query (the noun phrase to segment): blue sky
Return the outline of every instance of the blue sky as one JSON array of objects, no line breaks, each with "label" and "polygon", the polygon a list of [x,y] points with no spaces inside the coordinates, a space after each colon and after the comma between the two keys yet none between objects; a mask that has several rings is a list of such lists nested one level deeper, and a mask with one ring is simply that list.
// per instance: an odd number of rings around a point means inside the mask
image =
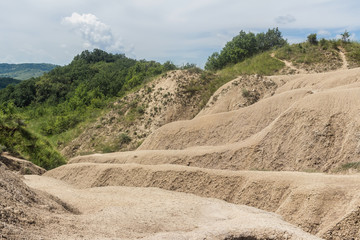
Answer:
[{"label": "blue sky", "polygon": [[360,40],[360,1],[352,0],[285,0],[254,0],[250,1],[238,0],[104,0],[1,0],[0,5],[1,12],[0,17],[0,63],[46,62],[62,65],[70,63],[74,56],[86,49],[100,48],[113,53],[124,53],[131,58],[153,60],[163,62],[169,60],[178,65],[188,62],[196,64],[202,68],[211,52],[218,51],[241,30],[256,32],[264,32],[269,28],[278,27],[288,41],[294,43],[306,40],[306,36],[311,33],[317,33],[319,37],[332,39],[347,30],[352,34],[351,38],[356,41]]}]

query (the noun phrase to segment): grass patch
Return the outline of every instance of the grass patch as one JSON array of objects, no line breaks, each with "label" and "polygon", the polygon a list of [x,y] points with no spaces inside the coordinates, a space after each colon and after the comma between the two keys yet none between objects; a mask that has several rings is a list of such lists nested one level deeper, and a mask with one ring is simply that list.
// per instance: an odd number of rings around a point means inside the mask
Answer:
[{"label": "grass patch", "polygon": [[282,68],[286,67],[284,63],[270,56],[270,52],[268,51],[247,59],[241,62],[231,66],[229,66],[217,72],[210,72],[206,71],[202,72],[201,77],[201,81],[195,83],[191,83],[187,86],[186,90],[191,96],[198,92],[201,95],[199,103],[201,108],[204,107],[212,95],[223,85],[239,76],[244,75],[252,75],[256,74],[261,75],[273,75],[279,72]]},{"label": "grass patch", "polygon": [[343,44],[343,46],[346,51],[347,60],[348,60],[350,67],[360,67],[360,43],[356,42],[349,42],[351,43],[347,43]]},{"label": "grass patch", "polygon": [[292,62],[295,66],[300,67],[315,68],[319,65],[326,66],[333,66],[333,68],[340,67],[342,63],[338,51],[338,46],[337,42],[330,41],[326,40],[322,40],[319,44],[311,44],[307,42],[285,46],[275,51],[275,56],[280,59],[285,60]]},{"label": "grass patch", "polygon": [[13,154],[13,155],[27,159],[35,164],[48,170],[59,166],[66,163],[65,159],[61,155],[52,144],[43,137],[23,127],[12,127],[0,126],[0,141],[1,145],[5,146],[6,150]]},{"label": "grass patch", "polygon": [[[74,112],[77,116],[79,122],[73,127],[69,128],[66,130],[56,134],[47,135],[47,139],[53,146],[60,147],[67,144],[80,135],[87,126],[96,121],[98,117],[111,110],[108,102],[103,109],[92,108],[88,108],[83,111],[78,113]],[[54,117],[51,113],[51,108],[44,108],[45,113],[42,113],[40,117],[39,115],[34,116],[34,111],[38,111],[33,108],[29,108],[28,110],[24,110],[23,115],[26,120],[29,129],[33,129],[31,130],[38,133],[44,133],[44,127],[48,126],[50,127],[54,126],[50,122],[54,121]]]},{"label": "grass patch", "polygon": [[347,171],[352,169],[355,170],[359,171],[360,169],[360,162],[349,162],[351,163],[347,163],[342,165],[338,168],[338,171]]}]

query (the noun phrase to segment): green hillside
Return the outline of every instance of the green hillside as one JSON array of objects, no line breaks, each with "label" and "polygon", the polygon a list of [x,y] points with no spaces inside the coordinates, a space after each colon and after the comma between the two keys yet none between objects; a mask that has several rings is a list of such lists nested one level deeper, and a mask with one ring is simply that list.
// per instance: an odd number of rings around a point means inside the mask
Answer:
[{"label": "green hillside", "polygon": [[29,79],[33,77],[38,77],[44,74],[45,73],[50,71],[56,67],[57,65],[41,63],[39,64],[35,63],[13,64],[1,63],[0,66],[0,77],[8,77],[16,79],[21,80]]},{"label": "green hillside", "polygon": [[[58,67],[40,77],[25,80],[16,85],[9,85],[5,88],[0,90],[0,103],[6,104],[11,102],[11,110],[13,105],[18,117],[15,123],[22,119],[21,131],[16,131],[12,128],[6,127],[5,121],[0,122],[0,130],[5,138],[0,138],[0,144],[23,157],[28,157],[37,164],[37,158],[31,157],[37,154],[31,151],[43,151],[35,148],[26,148],[30,144],[24,137],[34,134],[38,136],[42,135],[52,143],[51,148],[55,151],[57,145],[65,138],[74,138],[82,125],[95,119],[102,113],[108,111],[110,102],[114,99],[121,97],[152,78],[170,70],[176,69],[176,66],[169,62],[161,64],[154,61],[136,60],[128,58],[122,54],[110,54],[96,48],[93,52],[85,51],[75,57],[69,65],[62,67]],[[4,119],[12,119],[6,111],[2,111],[0,115]],[[57,165],[42,164],[46,168],[51,168]],[[50,148],[50,145],[43,143],[40,147]],[[52,162],[62,163],[61,159],[56,159]],[[24,133],[24,129],[29,131]],[[38,137],[29,137],[33,139]],[[8,146],[10,141],[12,145]],[[13,121],[9,122],[14,125]]]}]

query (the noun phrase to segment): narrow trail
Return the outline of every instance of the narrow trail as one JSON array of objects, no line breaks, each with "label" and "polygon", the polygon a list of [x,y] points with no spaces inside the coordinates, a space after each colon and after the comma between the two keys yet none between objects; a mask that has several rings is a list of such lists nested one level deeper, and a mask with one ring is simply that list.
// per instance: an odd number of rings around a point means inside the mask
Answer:
[{"label": "narrow trail", "polygon": [[[286,67],[290,68],[292,70],[297,74],[308,74],[308,72],[306,70],[295,67],[292,62],[287,61],[276,57],[274,51],[272,54],[271,52],[271,57],[280,61],[284,63]],[[350,69],[349,68],[349,65],[347,60],[346,58],[345,51],[346,50],[341,47],[339,47],[339,54],[342,62],[342,66],[334,71],[331,72],[333,72]]]},{"label": "narrow trail", "polygon": [[300,69],[294,66],[291,62],[277,58],[276,56],[275,58],[275,53],[273,53],[272,52],[271,57],[276,59],[284,63],[286,67],[287,67],[294,71],[295,73],[300,74],[305,74],[308,72],[303,69]]},{"label": "narrow trail", "polygon": [[345,55],[345,50],[342,48],[338,48],[340,49],[339,53],[343,63],[341,68],[339,69],[343,70],[348,69],[348,67],[349,65]]}]

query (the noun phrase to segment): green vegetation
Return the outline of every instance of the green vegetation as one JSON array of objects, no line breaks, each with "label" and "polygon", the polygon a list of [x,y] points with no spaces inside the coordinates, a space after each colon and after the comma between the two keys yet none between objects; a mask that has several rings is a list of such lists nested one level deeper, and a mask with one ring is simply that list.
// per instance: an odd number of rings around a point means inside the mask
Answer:
[{"label": "green vegetation", "polygon": [[20,118],[13,104],[9,103],[10,104],[2,104],[0,110],[0,141],[1,151],[8,151],[17,156],[23,157],[46,169],[51,169],[65,163],[65,159],[59,154],[45,138],[35,134],[26,128],[26,126]]},{"label": "green vegetation", "polygon": [[[62,67],[58,67],[40,77],[22,81],[16,85],[9,85],[5,88],[0,90],[0,102],[8,103],[17,108],[19,118],[24,119],[27,125],[21,127],[21,134],[14,138],[21,143],[27,141],[25,132],[29,132],[32,137],[36,136],[36,139],[45,139],[39,136],[46,136],[53,146],[62,146],[76,137],[84,126],[95,120],[101,114],[109,110],[112,102],[117,98],[125,96],[127,92],[131,91],[157,76],[170,70],[176,69],[176,66],[169,62],[162,64],[152,61],[139,61],[128,58],[121,54],[110,54],[96,48],[93,52],[85,51],[75,57],[69,65]],[[28,152],[5,145],[9,149],[31,159],[36,163],[50,169],[58,164],[53,158],[54,165],[36,161]],[[144,107],[135,105],[125,117],[130,123],[134,117],[144,114]],[[130,140],[121,135],[118,143],[126,143]],[[7,116],[6,111],[2,115]],[[43,145],[49,144],[44,142]]]},{"label": "green vegetation", "polygon": [[280,59],[292,62],[295,66],[311,70],[323,71],[334,70],[338,68],[343,64],[338,51],[345,51],[346,56],[349,63],[350,67],[360,67],[360,43],[351,41],[349,39],[349,34],[346,30],[342,38],[338,40],[327,40],[322,38],[318,42],[316,34],[312,34],[308,35],[307,42],[285,46],[276,50],[275,56]]},{"label": "green vegetation", "polygon": [[0,77],[0,89],[2,89],[6,87],[8,85],[13,84],[15,85],[21,82],[20,80],[15,79],[7,77]]},{"label": "green vegetation", "polygon": [[343,171],[355,170],[359,171],[360,169],[360,162],[349,162],[351,163],[347,163],[340,166],[340,167],[336,170],[340,172]]},{"label": "green vegetation", "polygon": [[222,49],[220,53],[216,52],[209,57],[205,67],[206,70],[218,70],[223,68],[231,64],[235,64],[255,55],[256,54],[278,47],[281,47],[287,44],[286,40],[282,38],[281,33],[277,28],[269,29],[266,33],[262,33],[256,34],[250,32],[248,33],[242,31],[230,41],[226,43],[225,47]]},{"label": "green vegetation", "polygon": [[311,69],[320,68],[324,70],[336,69],[342,65],[342,62],[338,52],[339,45],[338,41],[321,39],[320,42],[318,42],[315,35],[312,34],[308,36],[308,41],[303,43],[288,45],[276,50],[275,55],[278,59],[286,60],[292,62],[294,66]]},{"label": "green vegetation", "polygon": [[209,99],[214,94],[216,90],[226,83],[234,79],[239,76],[244,75],[251,75],[255,74],[262,75],[273,75],[279,72],[285,65],[284,63],[270,56],[270,50],[256,55],[234,65],[231,65],[220,70],[215,73],[210,71],[206,71],[202,72],[201,79],[198,83],[190,83],[187,87],[186,91],[189,95],[200,94],[201,100],[199,103],[201,107],[205,106]]},{"label": "green vegetation", "polygon": [[344,43],[349,42],[350,42],[350,34],[346,29],[342,35],[341,33],[342,38],[341,39]]},{"label": "green vegetation", "polygon": [[317,36],[318,35],[314,33],[309,35],[308,34],[307,39],[308,43],[312,44],[313,45],[317,45],[318,43]]},{"label": "green vegetation", "polygon": [[348,43],[344,43],[343,46],[347,54],[346,54],[350,67],[360,67],[360,43],[358,42],[346,42]]},{"label": "green vegetation", "polygon": [[29,79],[33,77],[38,77],[44,74],[45,73],[50,71],[56,67],[56,65],[50,64],[43,64],[45,63],[39,64],[34,63],[16,64],[9,64],[3,63],[5,64],[0,64],[0,77],[10,77],[15,79],[22,80]]},{"label": "green vegetation", "polygon": [[[284,63],[270,56],[270,50],[282,47],[287,45],[287,41],[281,37],[283,36],[282,35],[278,28],[270,29],[265,33],[254,34],[250,32],[246,33],[242,31],[224,46],[220,53],[215,52],[209,57],[204,69],[211,70],[202,73],[202,82],[195,84],[191,84],[187,87],[187,91],[190,95],[194,95],[196,93],[200,93],[201,97],[200,105],[203,107],[217,89],[226,83],[241,75],[251,75],[255,74],[264,75],[272,75],[277,73],[286,66]],[[211,71],[218,70],[216,73]]]}]

